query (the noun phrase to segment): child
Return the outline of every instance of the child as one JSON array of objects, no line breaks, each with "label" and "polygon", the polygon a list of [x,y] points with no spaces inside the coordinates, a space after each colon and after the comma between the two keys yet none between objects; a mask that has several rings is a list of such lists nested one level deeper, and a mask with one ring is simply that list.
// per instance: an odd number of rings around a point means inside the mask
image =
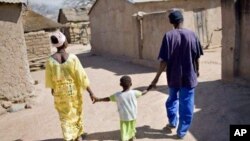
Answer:
[{"label": "child", "polygon": [[93,101],[96,102],[105,102],[112,101],[117,103],[119,113],[120,117],[120,124],[121,140],[124,141],[133,141],[133,138],[135,138],[136,128],[135,129],[136,125],[137,105],[137,101],[136,98],[147,93],[149,91],[147,90],[141,92],[137,90],[131,90],[130,88],[132,85],[131,78],[128,76],[122,76],[120,80],[120,87],[121,85],[123,89],[122,92],[118,92],[113,95],[109,96],[111,97],[101,98],[97,98]]}]

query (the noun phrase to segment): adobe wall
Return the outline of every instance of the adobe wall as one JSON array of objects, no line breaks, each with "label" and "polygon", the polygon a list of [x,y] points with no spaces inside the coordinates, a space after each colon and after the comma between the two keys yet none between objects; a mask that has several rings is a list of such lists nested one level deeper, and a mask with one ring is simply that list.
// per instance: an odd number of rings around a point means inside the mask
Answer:
[{"label": "adobe wall", "polygon": [[33,96],[33,92],[34,88],[32,83],[33,83],[29,70],[29,66],[27,56],[27,52],[25,43],[24,34],[21,16],[21,4],[0,4],[0,62],[0,91],[0,100],[17,101],[22,101],[26,98]]},{"label": "adobe wall", "polygon": [[48,57],[51,53],[51,45],[49,35],[50,34],[44,31],[39,31],[37,32],[33,32],[25,33],[25,39],[27,48],[28,58],[28,59],[32,59],[42,57]]},{"label": "adobe wall", "polygon": [[89,23],[83,22],[68,22],[70,23],[65,24],[69,26],[69,33],[70,43],[75,44],[83,44],[85,45],[89,43],[90,37],[90,32]]},{"label": "adobe wall", "polygon": [[154,14],[143,17],[143,42],[142,57],[141,59],[139,48],[140,35],[139,30],[140,26],[137,20],[133,15],[139,11],[142,11],[148,13],[152,12],[165,11],[174,8],[180,8],[184,10],[184,27],[189,29],[195,31],[194,16],[194,12],[192,11],[202,8],[206,10],[207,37],[210,38],[212,35],[211,42],[210,46],[221,46],[222,33],[221,32],[222,25],[221,24],[221,5],[220,0],[214,0],[210,1],[204,0],[198,2],[194,0],[184,0],[164,2],[150,2],[138,4],[132,4],[126,1],[120,0],[101,0],[96,3],[90,14],[91,38],[91,43],[93,51],[98,54],[116,56],[124,56],[130,59],[135,60],[143,60],[156,62],[158,54],[161,44],[164,33],[172,29],[172,26],[168,23],[167,13],[159,14]]}]

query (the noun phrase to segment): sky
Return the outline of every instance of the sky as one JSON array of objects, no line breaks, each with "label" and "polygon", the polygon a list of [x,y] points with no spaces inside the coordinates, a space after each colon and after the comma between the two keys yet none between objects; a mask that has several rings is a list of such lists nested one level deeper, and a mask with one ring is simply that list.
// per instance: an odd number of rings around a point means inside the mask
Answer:
[{"label": "sky", "polygon": [[28,5],[31,6],[32,10],[33,10],[51,19],[56,21],[58,16],[58,13],[60,8],[73,7],[78,7],[85,4],[87,2],[92,0],[28,0]]},{"label": "sky", "polygon": [[41,4],[42,3],[55,6],[56,5],[62,5],[62,4],[64,0],[28,0],[28,2],[33,3],[39,4],[40,3]]}]

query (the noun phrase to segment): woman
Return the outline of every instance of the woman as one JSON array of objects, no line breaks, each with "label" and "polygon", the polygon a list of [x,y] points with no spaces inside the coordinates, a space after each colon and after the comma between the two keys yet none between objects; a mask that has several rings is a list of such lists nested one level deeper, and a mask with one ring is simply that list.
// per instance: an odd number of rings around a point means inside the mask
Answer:
[{"label": "woman", "polygon": [[55,107],[59,114],[63,135],[65,140],[69,141],[73,141],[77,140],[82,136],[86,136],[86,133],[84,134],[82,119],[82,92],[86,89],[90,95],[92,101],[95,98],[90,88],[88,78],[77,56],[73,54],[69,54],[64,50],[67,48],[67,44],[66,37],[60,32],[56,32],[52,34],[51,39],[52,45],[57,48],[57,52],[50,56],[46,64],[46,87],[51,89],[52,94],[54,98]]}]

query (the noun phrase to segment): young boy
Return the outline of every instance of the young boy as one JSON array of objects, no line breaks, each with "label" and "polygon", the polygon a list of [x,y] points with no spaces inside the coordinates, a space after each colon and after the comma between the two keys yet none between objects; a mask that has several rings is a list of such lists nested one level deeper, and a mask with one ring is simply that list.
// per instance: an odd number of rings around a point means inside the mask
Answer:
[{"label": "young boy", "polygon": [[121,140],[124,141],[133,141],[134,137],[135,139],[136,128],[136,124],[137,106],[137,102],[136,98],[145,94],[149,91],[147,90],[141,92],[137,90],[131,90],[130,88],[132,85],[131,78],[128,76],[122,76],[120,80],[120,87],[121,85],[123,89],[122,92],[118,92],[114,94],[109,97],[103,98],[98,98],[93,102],[105,102],[112,101],[117,103],[120,119],[120,124]]}]

